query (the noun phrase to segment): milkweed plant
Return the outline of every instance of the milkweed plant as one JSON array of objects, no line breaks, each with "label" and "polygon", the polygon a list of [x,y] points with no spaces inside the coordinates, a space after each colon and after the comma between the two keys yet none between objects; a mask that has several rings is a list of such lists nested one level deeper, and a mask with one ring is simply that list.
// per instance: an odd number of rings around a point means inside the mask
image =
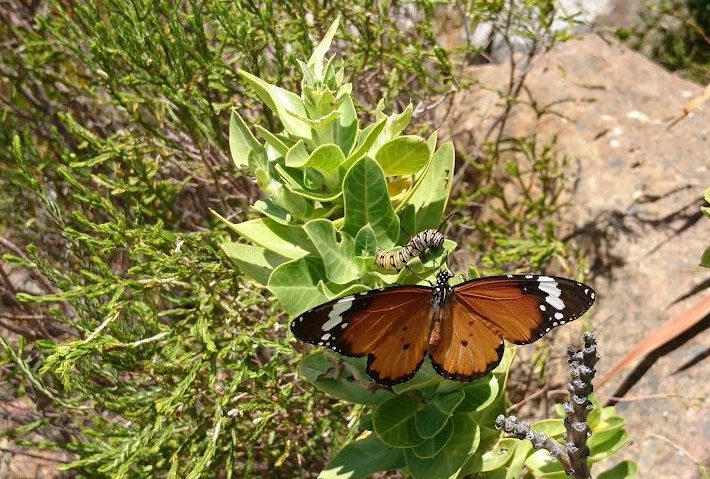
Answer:
[{"label": "milkweed plant", "polygon": [[[413,116],[412,104],[400,112],[386,113],[384,102],[377,104],[372,124],[361,124],[352,96],[352,84],[344,82],[344,71],[327,53],[339,25],[336,19],[307,62],[298,61],[303,75],[300,95],[268,83],[244,70],[238,73],[281,122],[281,131],[270,131],[259,125],[249,125],[236,110],[232,112],[229,128],[230,152],[237,166],[248,169],[264,195],[252,205],[256,218],[236,224],[217,214],[236,234],[239,240],[222,242],[221,247],[238,269],[274,294],[290,317],[331,299],[389,285],[422,283],[433,278],[457,244],[449,240],[431,253],[413,260],[401,271],[383,270],[374,263],[377,249],[392,250],[405,244],[414,233],[440,226],[450,192],[454,167],[454,148],[451,142],[438,145],[436,131],[427,138],[404,133]],[[413,379],[390,388],[379,387],[365,375],[365,358],[346,358],[318,347],[300,361],[299,374],[324,393],[359,406],[353,441],[334,455],[318,477],[362,479],[378,471],[399,470],[417,479],[466,477],[520,478],[524,470],[533,477],[567,477],[561,465],[544,450],[534,451],[527,441],[502,437],[494,425],[496,417],[505,412],[505,385],[515,349],[508,347],[499,366],[488,375],[471,383],[449,381],[436,374],[427,360]],[[611,407],[601,408],[596,401],[588,420],[593,433],[588,442],[591,463],[613,454],[629,440],[623,422]],[[564,433],[561,407],[559,418],[533,422],[532,428],[560,441]],[[604,477],[633,477],[614,469]]]}]

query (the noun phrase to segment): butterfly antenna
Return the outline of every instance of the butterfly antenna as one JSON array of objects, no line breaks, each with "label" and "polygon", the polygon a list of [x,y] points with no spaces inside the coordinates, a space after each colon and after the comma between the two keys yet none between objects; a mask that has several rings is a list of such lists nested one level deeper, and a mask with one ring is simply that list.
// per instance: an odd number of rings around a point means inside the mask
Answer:
[{"label": "butterfly antenna", "polygon": [[441,229],[452,217],[457,216],[463,216],[463,214],[459,211],[455,211],[449,215],[441,222],[437,228],[437,231],[441,232]]}]

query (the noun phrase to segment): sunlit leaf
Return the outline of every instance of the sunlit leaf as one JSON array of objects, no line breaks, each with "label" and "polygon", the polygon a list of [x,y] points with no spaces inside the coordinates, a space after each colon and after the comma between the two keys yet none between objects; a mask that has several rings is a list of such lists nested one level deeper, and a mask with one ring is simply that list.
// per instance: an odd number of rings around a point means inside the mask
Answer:
[{"label": "sunlit leaf", "polygon": [[362,227],[368,224],[372,227],[381,248],[389,248],[394,244],[399,235],[399,221],[392,208],[387,191],[384,175],[379,165],[373,160],[367,157],[362,159],[352,167],[346,176],[343,183],[343,190],[345,209],[345,218],[343,230],[354,237]]},{"label": "sunlit leaf", "polygon": [[319,475],[319,479],[364,479],[376,472],[398,469],[404,466],[403,450],[390,447],[380,441],[376,435],[372,434],[364,438],[353,442],[347,445],[335,455]]}]

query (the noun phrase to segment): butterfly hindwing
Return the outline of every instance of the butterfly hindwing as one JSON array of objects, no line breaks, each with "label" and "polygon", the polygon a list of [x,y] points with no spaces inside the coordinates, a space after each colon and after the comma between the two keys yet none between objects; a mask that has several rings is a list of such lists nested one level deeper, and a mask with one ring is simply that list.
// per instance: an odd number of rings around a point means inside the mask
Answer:
[{"label": "butterfly hindwing", "polygon": [[356,357],[368,356],[367,372],[378,383],[388,385],[398,384],[411,378],[419,368],[424,358],[431,325],[431,288],[415,286],[401,286],[361,293],[331,301],[307,311],[293,320],[291,329],[295,336],[304,341],[329,348],[345,356]]},{"label": "butterfly hindwing", "polygon": [[528,344],[535,341],[554,328],[578,318],[591,307],[595,299],[595,293],[591,287],[569,279],[540,275],[483,277],[454,286],[453,297],[468,309],[471,314],[480,317],[490,329],[508,341],[515,344]]},{"label": "butterfly hindwing", "polygon": [[471,381],[483,376],[496,367],[501,360],[504,349],[504,344],[499,334],[489,328],[486,323],[455,298],[450,298],[442,309],[440,337],[437,343],[429,345],[429,352],[434,369],[445,378],[460,381]]}]

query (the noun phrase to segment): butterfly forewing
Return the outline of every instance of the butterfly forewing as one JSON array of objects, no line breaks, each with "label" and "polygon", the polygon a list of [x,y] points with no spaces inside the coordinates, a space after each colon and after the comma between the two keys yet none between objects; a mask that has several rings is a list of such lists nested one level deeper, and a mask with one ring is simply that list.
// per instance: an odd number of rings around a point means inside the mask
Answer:
[{"label": "butterfly forewing", "polygon": [[524,276],[508,276],[486,277],[472,280],[454,287],[453,296],[473,315],[480,317],[490,329],[508,341],[515,344],[527,344],[533,342],[554,328],[578,318],[594,304],[595,292],[587,285],[564,278],[536,275]]},{"label": "butterfly forewing", "polygon": [[492,330],[484,320],[455,298],[450,298],[443,307],[440,335],[438,342],[429,345],[429,352],[434,369],[441,375],[447,378],[462,381],[470,381],[483,376],[495,368],[500,361],[503,353],[504,347],[500,334]]},{"label": "butterfly forewing", "polygon": [[403,382],[411,378],[422,364],[425,355],[431,322],[431,289],[426,287],[406,286],[372,291],[342,298],[321,305],[302,314],[291,323],[291,329],[296,337],[312,344],[328,347],[341,354],[352,357],[368,356],[367,373],[380,384],[391,385]]}]

